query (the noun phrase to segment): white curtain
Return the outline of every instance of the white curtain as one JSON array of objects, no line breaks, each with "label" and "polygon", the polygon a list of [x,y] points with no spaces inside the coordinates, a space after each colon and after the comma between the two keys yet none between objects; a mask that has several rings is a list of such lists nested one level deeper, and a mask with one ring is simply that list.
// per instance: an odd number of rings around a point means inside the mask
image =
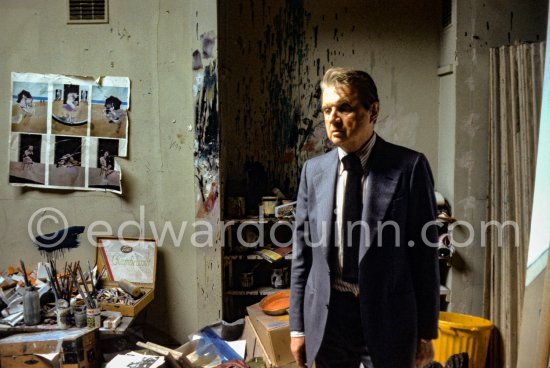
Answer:
[{"label": "white curtain", "polygon": [[505,227],[500,238],[496,226],[489,227],[485,261],[485,288],[484,297],[485,315],[497,326],[492,342],[487,366],[512,368],[516,367],[518,339],[520,328],[525,282],[525,273],[528,250],[531,209],[534,185],[535,167],[544,62],[544,43],[531,43],[490,49],[490,120],[489,165],[490,169],[488,221],[496,221],[501,224],[511,220],[519,225],[515,229],[511,226]]}]

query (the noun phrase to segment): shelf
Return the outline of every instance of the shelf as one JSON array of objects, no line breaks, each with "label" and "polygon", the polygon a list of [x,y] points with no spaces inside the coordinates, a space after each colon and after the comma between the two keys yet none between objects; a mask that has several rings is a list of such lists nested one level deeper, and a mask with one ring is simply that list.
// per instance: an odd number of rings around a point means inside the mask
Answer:
[{"label": "shelf", "polygon": [[228,290],[224,293],[227,295],[238,296],[253,295],[251,296],[257,295],[261,295],[263,296],[270,295],[279,291],[283,290],[285,289],[276,289],[272,287],[264,286],[265,287],[260,287],[252,289],[246,290]]},{"label": "shelf", "polygon": [[[284,289],[277,289],[270,287],[259,287],[254,289],[246,290],[229,290],[224,293],[227,295],[231,295],[235,296],[244,295],[269,295]],[[450,289],[440,284],[440,295],[445,297],[446,301],[450,301],[450,297],[451,293]]]},{"label": "shelf", "polygon": [[225,224],[231,223],[240,224],[249,224],[268,223],[277,219],[273,218],[261,218],[263,219],[257,218],[241,218],[237,219],[226,219],[224,220]]},{"label": "shelf", "polygon": [[285,221],[291,223],[292,223],[294,219],[292,218],[282,218],[270,217],[267,217],[263,218],[249,218],[229,219],[225,219],[224,222],[226,224],[230,223],[241,224],[265,224],[273,222],[280,222]]},{"label": "shelf", "polygon": [[[223,256],[224,260],[265,260],[264,258],[258,255],[254,254],[249,254],[245,255],[227,255]],[[288,254],[284,256],[285,261],[286,260],[292,260],[292,254]],[[267,259],[266,262],[268,262]]]}]

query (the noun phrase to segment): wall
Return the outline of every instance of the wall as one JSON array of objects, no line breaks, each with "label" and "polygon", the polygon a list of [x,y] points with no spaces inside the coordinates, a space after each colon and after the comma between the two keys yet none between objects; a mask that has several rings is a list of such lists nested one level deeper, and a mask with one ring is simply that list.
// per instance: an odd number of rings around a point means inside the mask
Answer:
[{"label": "wall", "polygon": [[[381,111],[376,130],[387,140],[425,152],[437,174],[438,112],[437,108],[438,92],[437,72],[439,52],[439,2],[434,1],[415,4],[401,0],[391,7],[382,1],[303,2],[292,0],[277,0],[270,3],[238,1],[230,5],[220,4],[220,57],[221,79],[220,85],[222,124],[222,146],[225,151],[224,164],[227,170],[226,195],[244,194],[251,187],[260,186],[263,194],[276,186],[289,196],[294,196],[301,167],[306,159],[327,150],[320,106],[320,96],[317,88],[325,70],[332,66],[351,66],[369,71],[377,83],[381,102]],[[262,182],[247,187],[247,167],[266,173]],[[260,165],[252,164],[255,158]]]},{"label": "wall", "polygon": [[489,75],[489,48],[517,42],[540,41],[545,39],[547,1],[528,2],[491,0],[482,2],[472,1],[457,1],[455,76],[456,80],[454,93],[456,97],[454,143],[454,181],[452,189],[454,216],[473,225],[473,232],[457,230],[456,235],[459,241],[465,240],[471,233],[474,237],[470,246],[458,250],[459,259],[452,271],[452,287],[451,310],[458,312],[478,315],[482,314],[484,256],[485,250],[481,241],[480,222],[486,220],[488,177],[488,159]]},{"label": "wall", "polygon": [[[65,214],[70,225],[88,225],[97,220],[107,221],[116,231],[125,220],[144,221],[146,237],[154,236],[148,222],[153,222],[161,233],[165,224],[172,223],[177,236],[184,221],[190,224],[195,220],[193,166],[194,114],[192,92],[191,54],[192,40],[196,26],[196,14],[191,3],[174,0],[148,1],[123,0],[110,2],[110,23],[105,25],[66,25],[66,0],[42,2],[24,0],[15,2],[1,2],[0,47],[3,56],[0,68],[0,116],[9,122],[10,76],[11,71],[99,76],[103,75],[128,76],[132,82],[129,139],[129,158],[119,160],[123,173],[123,196],[100,192],[63,192],[18,188],[7,185],[7,177],[0,189],[0,235],[0,270],[23,259],[29,265],[42,260],[27,234],[27,219],[38,209],[49,206],[57,208]],[[183,341],[198,325],[196,249],[190,245],[189,227],[179,243],[167,236],[159,244],[156,299],[146,313],[148,321]],[[84,235],[80,248],[66,253],[65,260],[95,260],[95,249]],[[1,124],[0,135],[7,153],[9,124]],[[138,225],[124,227],[123,236],[139,236]],[[6,153],[0,157],[0,170],[7,175],[8,159]],[[51,222],[44,222],[44,232],[57,230],[58,226]],[[211,8],[206,8],[202,14],[206,19]]]}]

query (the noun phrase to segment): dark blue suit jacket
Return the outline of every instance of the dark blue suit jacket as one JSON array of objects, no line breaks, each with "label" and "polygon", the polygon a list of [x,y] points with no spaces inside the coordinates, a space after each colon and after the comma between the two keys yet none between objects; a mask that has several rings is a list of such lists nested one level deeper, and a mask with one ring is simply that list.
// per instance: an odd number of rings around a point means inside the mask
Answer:
[{"label": "dark blue suit jacket", "polygon": [[[359,279],[361,314],[364,336],[374,364],[376,368],[414,368],[418,338],[433,339],[437,337],[439,306],[439,278],[437,248],[437,226],[423,226],[435,220],[436,211],[432,173],[424,155],[406,148],[388,143],[378,137],[368,162],[368,177],[366,205],[363,210],[363,219],[367,225],[362,230],[359,263]],[[331,289],[330,282],[329,251],[332,244],[338,161],[337,149],[307,161],[303,167],[299,189],[293,249],[291,280],[290,331],[304,331],[306,335],[306,351],[308,366],[312,364],[322,340],[327,318]]]}]

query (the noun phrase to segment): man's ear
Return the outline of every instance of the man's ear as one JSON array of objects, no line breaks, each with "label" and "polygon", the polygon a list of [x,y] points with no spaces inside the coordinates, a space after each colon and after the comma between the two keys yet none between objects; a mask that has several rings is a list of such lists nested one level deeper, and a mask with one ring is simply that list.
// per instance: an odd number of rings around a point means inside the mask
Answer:
[{"label": "man's ear", "polygon": [[369,110],[371,114],[371,121],[374,123],[376,123],[377,117],[378,119],[379,107],[379,102],[377,101],[375,102],[373,102],[370,107]]}]

